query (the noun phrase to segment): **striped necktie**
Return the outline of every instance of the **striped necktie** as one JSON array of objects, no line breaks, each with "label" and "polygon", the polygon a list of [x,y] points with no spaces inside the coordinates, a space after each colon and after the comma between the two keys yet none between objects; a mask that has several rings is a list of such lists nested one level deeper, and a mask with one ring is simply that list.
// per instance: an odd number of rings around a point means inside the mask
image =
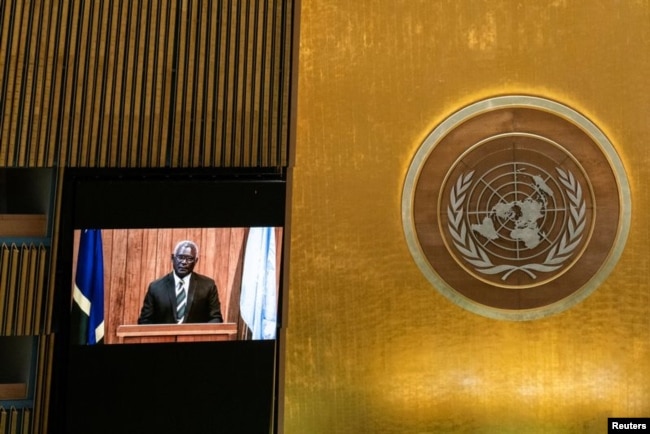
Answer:
[{"label": "striped necktie", "polygon": [[185,314],[186,302],[186,294],[184,288],[183,281],[179,281],[176,291],[177,311],[177,318],[178,322],[182,322]]}]

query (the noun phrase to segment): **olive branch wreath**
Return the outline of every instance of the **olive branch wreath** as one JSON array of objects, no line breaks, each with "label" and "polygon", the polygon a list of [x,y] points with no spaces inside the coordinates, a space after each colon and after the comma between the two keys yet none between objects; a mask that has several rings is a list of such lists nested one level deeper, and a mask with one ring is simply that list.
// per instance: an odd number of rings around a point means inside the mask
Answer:
[{"label": "olive branch wreath", "polygon": [[450,203],[447,209],[449,231],[454,241],[453,243],[466,261],[475,267],[477,271],[484,274],[493,275],[503,273],[502,280],[506,280],[514,271],[522,271],[534,279],[538,278],[534,272],[551,272],[561,268],[564,262],[569,258],[580,242],[586,225],[586,207],[581,187],[571,172],[556,168],[561,182],[564,186],[571,205],[570,209],[568,227],[559,244],[555,244],[548,253],[543,263],[533,263],[520,266],[508,265],[494,265],[484,250],[473,241],[472,237],[468,232],[463,216],[462,205],[466,198],[467,189],[471,186],[474,171],[460,175],[450,194]]}]

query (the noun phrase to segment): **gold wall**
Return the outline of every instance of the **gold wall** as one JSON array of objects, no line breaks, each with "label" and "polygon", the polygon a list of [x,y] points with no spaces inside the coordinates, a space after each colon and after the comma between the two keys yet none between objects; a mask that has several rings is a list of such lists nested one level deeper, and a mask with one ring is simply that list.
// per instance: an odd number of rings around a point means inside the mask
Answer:
[{"label": "gold wall", "polygon": [[[646,0],[605,1],[443,0],[302,0],[296,145],[292,212],[291,261],[284,425],[286,434],[433,433],[606,433],[607,416],[650,416],[650,333],[649,231],[650,199],[643,183],[649,174],[650,112],[650,3]],[[580,112],[601,128],[619,153],[631,182],[632,216],[627,246],[611,275],[588,299],[562,314],[530,322],[505,322],[481,317],[453,305],[430,285],[415,264],[406,245],[401,222],[401,197],[403,182],[412,157],[429,132],[447,116],[470,103],[501,94],[530,94],[556,100]]]}]

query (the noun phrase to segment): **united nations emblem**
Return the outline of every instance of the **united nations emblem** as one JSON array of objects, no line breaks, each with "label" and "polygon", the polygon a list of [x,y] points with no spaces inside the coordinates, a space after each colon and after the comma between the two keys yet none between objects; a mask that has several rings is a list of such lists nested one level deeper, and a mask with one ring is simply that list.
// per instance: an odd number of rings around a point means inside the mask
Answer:
[{"label": "united nations emblem", "polygon": [[404,229],[408,245],[419,267],[434,286],[455,303],[476,313],[493,318],[516,320],[529,320],[560,312],[581,301],[600,285],[612,270],[623,248],[630,219],[630,196],[628,182],[621,162],[612,145],[601,131],[585,117],[564,105],[540,98],[524,96],[509,96],[489,99],[464,108],[447,119],[428,136],[413,160],[405,183],[402,208]]}]

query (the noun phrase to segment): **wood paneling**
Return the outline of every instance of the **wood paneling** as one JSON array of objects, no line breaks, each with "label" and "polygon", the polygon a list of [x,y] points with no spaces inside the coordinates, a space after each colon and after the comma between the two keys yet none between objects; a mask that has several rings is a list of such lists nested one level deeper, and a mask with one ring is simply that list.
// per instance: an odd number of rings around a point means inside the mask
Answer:
[{"label": "wood paneling", "polygon": [[0,4],[0,166],[135,167],[286,167],[288,160],[291,67],[295,8],[293,0],[246,0],[197,2],[174,0],[109,0],[70,2],[59,0],[36,2],[9,0]]},{"label": "wood paneling", "polygon": [[31,416],[32,412],[31,409],[20,409],[12,408],[7,410],[1,407],[0,408],[0,434],[27,434],[31,432],[30,429]]},{"label": "wood paneling", "polygon": [[44,285],[47,280],[47,257],[50,249],[44,245],[24,244],[19,245],[15,244],[7,245],[3,243],[0,247],[0,335],[17,336],[32,335],[42,333],[43,300]]},{"label": "wood paneling", "polygon": [[134,343],[177,342],[222,341],[235,340],[237,337],[237,323],[221,323],[219,324],[211,323],[193,324],[155,324],[133,325],[125,325],[119,326],[117,330],[118,342],[123,343]]},{"label": "wood paneling", "polygon": [[26,383],[0,383],[0,399],[5,400],[22,399],[26,398],[27,394],[27,387]]},{"label": "wood paneling", "polygon": [[38,433],[45,432],[48,422],[49,417],[48,410],[49,398],[51,390],[52,365],[54,358],[55,334],[49,334],[38,337],[38,359],[36,371],[36,380],[34,398],[33,421],[33,433]]}]

